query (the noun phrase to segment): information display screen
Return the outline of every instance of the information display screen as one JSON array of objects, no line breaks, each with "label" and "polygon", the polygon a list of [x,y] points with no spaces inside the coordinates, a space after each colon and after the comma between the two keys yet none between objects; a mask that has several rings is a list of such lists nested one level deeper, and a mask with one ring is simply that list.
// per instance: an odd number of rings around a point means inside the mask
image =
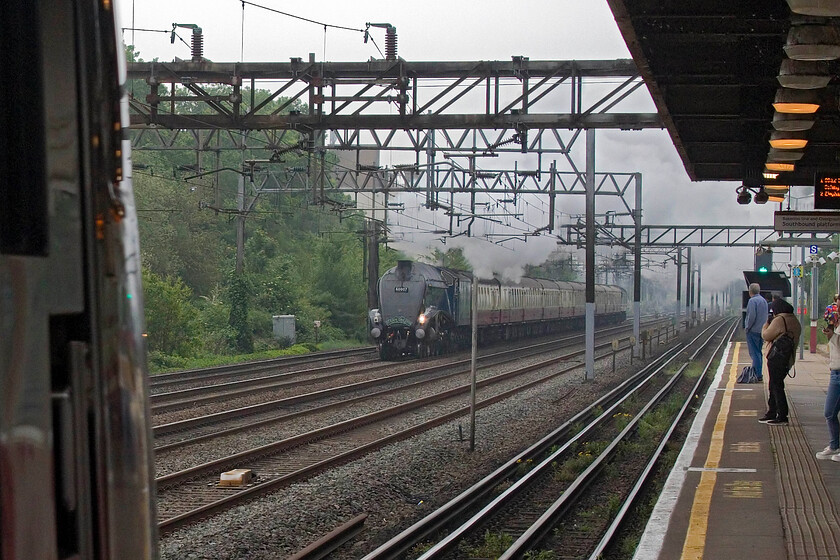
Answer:
[{"label": "information display screen", "polygon": [[815,188],[814,209],[840,209],[840,176],[836,175],[825,175],[817,174],[815,178]]}]

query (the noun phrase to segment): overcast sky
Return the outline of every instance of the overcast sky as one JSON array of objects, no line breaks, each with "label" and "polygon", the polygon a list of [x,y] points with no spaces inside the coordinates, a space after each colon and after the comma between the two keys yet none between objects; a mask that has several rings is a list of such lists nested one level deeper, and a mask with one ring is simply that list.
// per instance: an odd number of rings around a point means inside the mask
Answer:
[{"label": "overcast sky", "polygon": [[[411,2],[362,0],[290,2],[255,0],[256,4],[329,24],[363,30],[366,22],[386,22],[398,28],[398,55],[408,61],[469,60],[509,60],[512,55],[524,55],[534,60],[613,59],[630,57],[605,0],[438,1]],[[118,4],[123,27],[170,31],[174,22],[199,25],[203,29],[205,57],[216,62],[288,61],[289,57],[306,57],[314,52],[317,60],[350,62],[382,57],[371,42],[364,44],[362,32],[328,28],[267,11],[236,0],[130,0]],[[691,183],[666,130],[651,130],[634,132],[598,131],[596,141],[596,170],[643,173],[644,223],[698,225],[706,224],[771,225],[775,204],[740,206],[735,203],[735,183]],[[704,291],[722,288],[741,275],[739,271],[752,268],[752,249],[695,248],[692,256],[702,262]],[[491,260],[496,271],[527,261],[541,262],[556,244],[545,236],[500,247],[484,241],[469,245],[468,253],[475,260]],[[171,45],[168,33],[125,30],[125,42],[134,43],[142,60],[190,58],[189,48],[179,41]],[[622,111],[654,111],[648,95],[644,92],[633,107],[622,106]],[[371,30],[378,46],[384,50],[384,30]],[[464,242],[459,238],[436,246],[442,249]],[[777,251],[776,266],[785,265],[788,259]],[[190,30],[182,29],[177,33],[189,43]],[[576,163],[581,170],[586,166],[582,158]],[[674,275],[672,265],[666,274]]]}]

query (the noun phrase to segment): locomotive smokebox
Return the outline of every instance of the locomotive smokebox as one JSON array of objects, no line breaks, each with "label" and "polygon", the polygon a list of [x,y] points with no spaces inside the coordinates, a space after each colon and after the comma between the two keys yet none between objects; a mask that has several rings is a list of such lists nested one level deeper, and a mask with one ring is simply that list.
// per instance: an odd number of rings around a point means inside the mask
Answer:
[{"label": "locomotive smokebox", "polygon": [[413,262],[409,260],[399,260],[397,264],[397,271],[396,269],[397,278],[401,281],[405,281],[410,278],[413,266]]}]

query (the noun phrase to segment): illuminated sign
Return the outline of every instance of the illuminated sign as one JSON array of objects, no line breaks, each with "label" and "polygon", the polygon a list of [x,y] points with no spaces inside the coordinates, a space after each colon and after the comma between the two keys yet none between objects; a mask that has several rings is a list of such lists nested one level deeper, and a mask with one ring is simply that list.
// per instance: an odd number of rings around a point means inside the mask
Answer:
[{"label": "illuminated sign", "polygon": [[832,175],[823,175],[817,174],[815,180],[814,209],[840,209],[840,176]]}]

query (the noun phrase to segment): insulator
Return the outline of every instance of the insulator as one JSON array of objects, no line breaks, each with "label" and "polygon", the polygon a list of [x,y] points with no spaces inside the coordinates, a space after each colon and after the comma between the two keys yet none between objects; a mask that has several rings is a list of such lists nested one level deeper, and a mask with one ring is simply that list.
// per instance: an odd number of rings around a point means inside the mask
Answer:
[{"label": "insulator", "polygon": [[390,26],[386,28],[385,46],[385,50],[386,60],[396,60],[397,56],[397,40],[396,27]]},{"label": "insulator", "polygon": [[194,32],[192,36],[192,62],[201,62],[203,58],[203,34],[199,32],[198,33]]}]

